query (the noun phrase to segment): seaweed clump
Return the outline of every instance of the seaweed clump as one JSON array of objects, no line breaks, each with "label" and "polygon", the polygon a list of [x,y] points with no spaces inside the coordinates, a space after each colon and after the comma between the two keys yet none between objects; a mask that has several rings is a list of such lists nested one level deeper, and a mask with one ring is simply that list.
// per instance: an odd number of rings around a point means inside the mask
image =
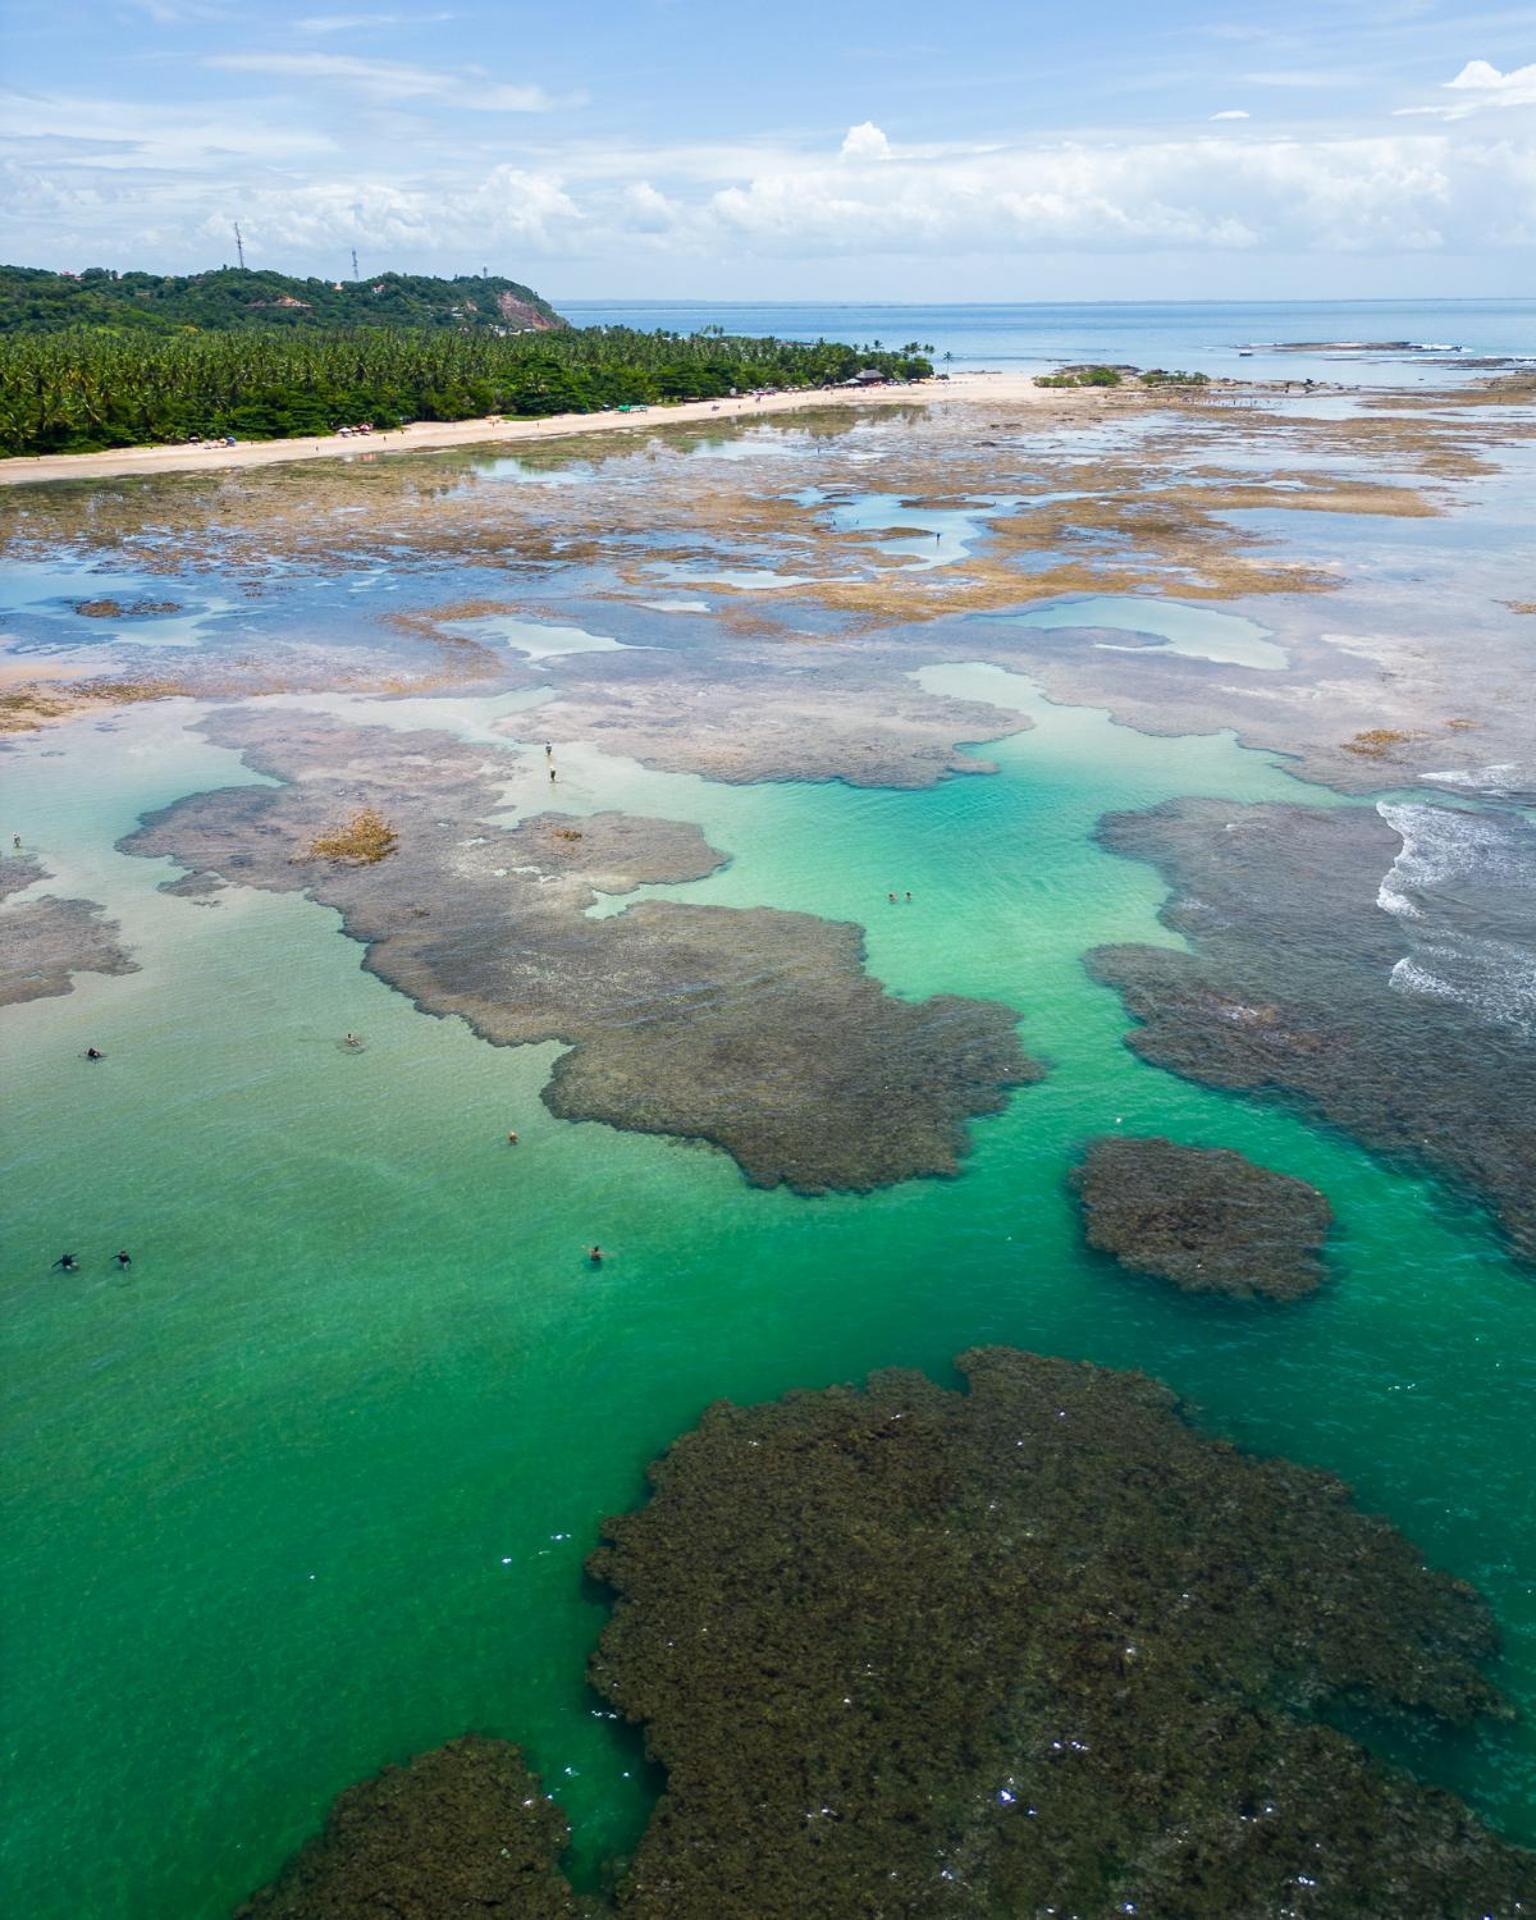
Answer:
[{"label": "seaweed clump", "polygon": [[521,1920],[578,1920],[591,1910],[574,1895],[556,1865],[570,1838],[564,1815],[543,1793],[516,1747],[499,1740],[469,1735],[345,1790],[333,1803],[322,1833],[295,1856],[278,1880],[240,1907],[235,1920],[375,1920],[383,1914],[402,1920],[455,1920],[464,1915],[499,1914]]},{"label": "seaweed clump", "polygon": [[1072,1179],[1083,1206],[1089,1245],[1114,1255],[1128,1269],[1160,1276],[1189,1293],[1220,1293],[1233,1298],[1290,1301],[1315,1291],[1324,1275],[1318,1254],[1331,1222],[1331,1210],[1321,1193],[1304,1182],[1256,1165],[1234,1150],[1198,1150],[1163,1139],[1110,1136],[1094,1141]]},{"label": "seaweed clump", "polygon": [[1343,743],[1343,750],[1360,757],[1371,758],[1384,758],[1395,748],[1409,742],[1414,736],[1404,730],[1382,727],[1377,727],[1357,732],[1349,741]]},{"label": "seaweed clump", "polygon": [[355,864],[376,864],[394,852],[398,845],[398,833],[374,807],[361,808],[343,827],[314,836],[306,851],[306,858],[332,860]]},{"label": "seaweed clump", "polygon": [[970,1393],[950,1392],[908,1371],[747,1409],[720,1402],[653,1467],[650,1503],[610,1523],[589,1567],[619,1598],[590,1670],[597,1689],[645,1730],[668,1785],[618,1891],[618,1911],[634,1920],[1058,1914],[1228,1920],[1235,1916],[1511,1917],[1536,1901],[1536,1857],[1500,1843],[1455,1798],[1391,1771],[1309,1712],[1345,1692],[1379,1710],[1423,1710],[1459,1721],[1501,1705],[1474,1666],[1493,1638],[1473,1590],[1428,1569],[1390,1526],[1353,1510],[1339,1481],[1283,1462],[1251,1459],[1187,1426],[1171,1393],[1146,1377],[994,1348],[961,1356]]}]

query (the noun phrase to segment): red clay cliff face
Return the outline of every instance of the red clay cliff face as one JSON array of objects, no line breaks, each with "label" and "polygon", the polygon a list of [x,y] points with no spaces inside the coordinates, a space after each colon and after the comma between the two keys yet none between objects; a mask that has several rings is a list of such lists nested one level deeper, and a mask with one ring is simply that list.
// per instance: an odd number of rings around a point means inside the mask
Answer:
[{"label": "red clay cliff face", "polygon": [[557,316],[545,314],[535,307],[506,291],[499,293],[496,302],[499,313],[506,322],[523,330],[536,330],[543,331],[563,329],[567,324]]}]

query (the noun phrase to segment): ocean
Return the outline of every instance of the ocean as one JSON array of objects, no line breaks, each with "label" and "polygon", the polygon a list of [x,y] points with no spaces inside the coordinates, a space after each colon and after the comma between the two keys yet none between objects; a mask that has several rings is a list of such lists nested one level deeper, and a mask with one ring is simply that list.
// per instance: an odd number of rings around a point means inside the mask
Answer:
[{"label": "ocean", "polygon": [[[1020,1008],[1023,1045],[1051,1071],[973,1127],[962,1175],[813,1198],[750,1187],[726,1155],[692,1142],[555,1120],[539,1099],[560,1047],[490,1047],[457,1018],[428,1018],[369,971],[334,913],[299,896],[232,887],[209,905],[161,891],[180,869],[115,849],[145,814],[186,794],[260,778],[194,729],[195,702],[151,702],[19,737],[6,757],[8,816],[66,893],[103,903],[140,966],[0,1014],[5,1052],[3,1342],[7,1825],[0,1870],[7,1909],[30,1920],[221,1920],[314,1830],[330,1797],[359,1777],[471,1729],[517,1739],[571,1817],[582,1872],[634,1842],[657,1788],[634,1739],[604,1717],[582,1674],[606,1611],[580,1571],[604,1517],[643,1498],[645,1465],[719,1396],[745,1402],[910,1364],[948,1381],[956,1352],[991,1341],[1150,1371],[1190,1398],[1210,1431],[1339,1473],[1441,1565],[1488,1593],[1505,1637],[1496,1679],[1525,1710],[1518,1724],[1373,1734],[1519,1839],[1536,1843],[1536,1590],[1529,1571],[1529,1412],[1536,1383],[1536,1288],[1476,1208],[1320,1123],[1160,1072],[1128,1050],[1125,1005],[1087,975],[1081,956],[1101,943],[1171,943],[1158,873],[1095,842],[1099,817],[1189,794],[1249,803],[1344,804],[1225,730],[1169,740],[1045,698],[1025,674],[954,662],[922,667],[923,686],[1025,713],[1035,729],[984,747],[998,772],[913,792],[798,780],[735,785],[649,767],[590,745],[561,749],[560,807],[694,821],[730,861],[707,880],[643,893],[861,923],[870,972],[898,995],[972,994]],[[1338,1216],[1327,1287],[1299,1308],[1260,1310],[1130,1280],[1084,1246],[1067,1176],[1085,1138],[1120,1129],[1230,1148],[1322,1188]],[[206,644],[249,655],[291,629],[321,645],[389,634],[389,615],[485,594],[485,570],[444,560],[305,576],[291,559],[258,580],[217,558],[196,574],[136,573],[130,547],[104,572],[70,552],[0,570],[5,628],[44,659],[103,639],[73,605],[86,592],[180,602],[160,631],[162,670]],[[1286,309],[668,309],[679,327],[704,320],[949,342],[984,365],[1093,355],[1186,362],[1264,333],[1414,332],[1513,350],[1536,307],[1478,309]],[[399,698],[291,693],[277,699],[391,727],[442,727],[544,777],[531,696]],[[1421,966],[1449,989],[1489,996],[1508,983],[1441,935],[1435,900],[1468,873],[1418,823],[1392,880]],[[610,563],[585,561],[579,604],[531,611],[506,642],[551,657],[598,632],[656,641],[666,600],[625,603]],[[1172,651],[1271,666],[1268,630],[1217,608],[1103,600],[1094,623],[1155,628]],[[421,465],[467,488],[598,484],[592,451]],[[948,565],[976,534],[969,512],[900,513],[877,496],[842,503],[848,526],[920,526],[923,565]],[[1359,569],[1426,523],[1387,522]],[[47,1271],[64,1245],[87,1256],[78,1278]]]},{"label": "ocean", "polygon": [[[715,324],[729,332],[843,340],[860,345],[932,344],[940,365],[959,371],[980,368],[1035,372],[1074,362],[1105,362],[1201,371],[1214,375],[1350,381],[1354,385],[1444,380],[1447,365],[1487,356],[1536,357],[1536,299],[1261,303],[1225,302],[970,304],[741,303],[554,300],[575,324],[692,331]],[[1331,354],[1265,351],[1280,343],[1410,343],[1414,350]]]}]

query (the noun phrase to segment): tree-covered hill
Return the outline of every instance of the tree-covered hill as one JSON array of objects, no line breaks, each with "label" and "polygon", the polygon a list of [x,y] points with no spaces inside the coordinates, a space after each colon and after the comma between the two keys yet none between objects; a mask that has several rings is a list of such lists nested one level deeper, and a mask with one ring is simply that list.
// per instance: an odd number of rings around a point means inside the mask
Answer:
[{"label": "tree-covered hill", "polygon": [[530,287],[498,276],[442,278],[390,273],[348,283],[226,267],[187,277],[91,268],[77,276],[18,266],[0,266],[0,334],[56,332],[83,326],[164,333],[190,328],[206,331],[380,327],[499,333],[559,329],[567,323]]}]

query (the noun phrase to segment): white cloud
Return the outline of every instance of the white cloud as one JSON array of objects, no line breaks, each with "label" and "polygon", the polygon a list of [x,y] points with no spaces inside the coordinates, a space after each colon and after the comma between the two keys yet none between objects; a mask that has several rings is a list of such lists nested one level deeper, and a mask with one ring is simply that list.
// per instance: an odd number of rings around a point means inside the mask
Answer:
[{"label": "white cloud", "polygon": [[1503,228],[1533,224],[1533,191],[1512,154],[1500,149],[1460,149],[1441,136],[1321,142],[1231,140],[1213,137],[1193,141],[952,151],[930,158],[892,157],[876,168],[819,167],[766,168],[747,181],[717,188],[696,217],[763,252],[812,254],[1182,250],[1415,251],[1488,239],[1499,198],[1510,216]]},{"label": "white cloud", "polygon": [[1251,117],[1247,110],[1237,109],[1221,110],[1209,116],[1212,122],[1221,122],[1246,121]]},{"label": "white cloud", "polygon": [[840,150],[843,157],[852,160],[884,160],[891,158],[891,148],[887,137],[881,129],[869,120],[849,128]]},{"label": "white cloud", "polygon": [[[445,251],[481,255],[487,247],[514,246],[544,253],[558,251],[569,230],[581,223],[584,216],[554,177],[503,165],[470,185],[401,187],[375,182],[341,182],[294,189],[273,187],[240,196],[239,213],[248,253],[271,263],[298,252],[320,252],[365,242],[373,253]],[[200,229],[208,238],[222,240],[228,228],[221,212],[211,212]]]},{"label": "white cloud", "polygon": [[313,126],[280,125],[248,111],[234,117],[201,103],[184,106],[103,101],[78,96],[0,94],[0,126],[19,163],[33,158],[53,172],[185,173],[199,176],[218,175],[232,159],[287,164],[336,151],[334,138]]},{"label": "white cloud", "polygon": [[384,132],[366,157],[334,150],[306,107],[284,128],[257,112],[0,98],[1,197],[12,211],[14,256],[72,264],[204,258],[238,216],[255,260],[300,270],[340,259],[351,244],[401,264],[456,266],[552,256],[618,264],[639,254],[677,259],[868,260],[877,257],[1030,257],[1039,254],[1473,254],[1528,247],[1536,240],[1536,143],[1439,128],[1370,139],[1283,139],[1213,128],[1193,139],[895,148],[872,126],[820,153],[789,145],[644,147],[593,142],[555,143],[508,156],[503,135],[476,149],[457,126],[439,141],[424,118],[409,140]]},{"label": "white cloud", "polygon": [[529,113],[545,112],[576,103],[575,99],[557,100],[536,86],[488,83],[474,70],[450,72],[403,63],[316,52],[312,53],[241,53],[209,56],[203,64],[219,69],[284,78],[331,82],[380,101],[436,101],[472,110]]},{"label": "white cloud", "polygon": [[1400,109],[1399,114],[1429,116],[1449,120],[1463,119],[1487,109],[1536,106],[1536,62],[1504,73],[1485,60],[1472,60],[1450,81],[1445,83],[1442,90],[1459,94],[1459,99],[1448,103]]}]

